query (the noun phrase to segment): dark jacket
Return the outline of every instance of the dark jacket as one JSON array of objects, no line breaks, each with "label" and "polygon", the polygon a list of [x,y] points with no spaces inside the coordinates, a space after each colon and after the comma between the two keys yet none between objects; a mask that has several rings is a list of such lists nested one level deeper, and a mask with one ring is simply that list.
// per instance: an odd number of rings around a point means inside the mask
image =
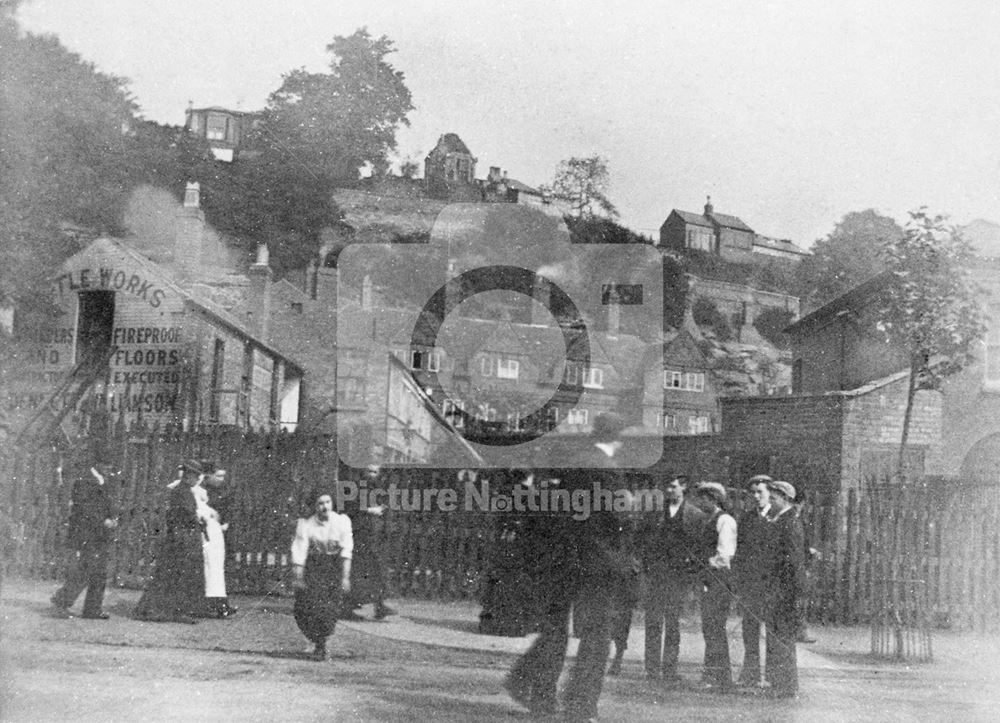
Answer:
[{"label": "dark jacket", "polygon": [[775,528],[770,523],[770,518],[773,514],[773,508],[769,508],[767,516],[762,516],[755,506],[742,514],[738,521],[737,551],[733,561],[734,570],[741,595],[757,598],[762,596],[767,585],[767,577],[770,565],[771,537]]},{"label": "dark jacket", "polygon": [[113,532],[104,525],[105,520],[115,517],[107,491],[107,482],[102,486],[94,476],[90,469],[74,483],[71,498],[71,510],[69,519],[68,540],[74,549],[93,548],[106,546],[112,539]]},{"label": "dark jacket", "polygon": [[793,614],[798,600],[804,590],[805,580],[804,538],[802,525],[794,509],[789,509],[771,520],[772,532],[768,578],[768,600],[771,608],[788,614]]},{"label": "dark jacket", "polygon": [[693,574],[699,571],[704,543],[706,515],[702,510],[685,500],[676,514],[681,517],[679,538],[672,543],[667,540],[667,521],[669,514],[669,503],[665,503],[664,510],[643,526],[639,534],[643,569],[647,572],[655,572],[673,574]]},{"label": "dark jacket", "polygon": [[601,584],[617,587],[627,583],[632,571],[632,556],[625,526],[626,516],[615,512],[603,501],[599,510],[594,507],[594,486],[612,492],[624,488],[624,474],[616,468],[616,461],[593,446],[580,460],[580,468],[564,471],[560,484],[572,496],[575,490],[587,491],[591,507],[588,516],[561,513],[557,523],[569,546],[575,575],[582,584]]}]

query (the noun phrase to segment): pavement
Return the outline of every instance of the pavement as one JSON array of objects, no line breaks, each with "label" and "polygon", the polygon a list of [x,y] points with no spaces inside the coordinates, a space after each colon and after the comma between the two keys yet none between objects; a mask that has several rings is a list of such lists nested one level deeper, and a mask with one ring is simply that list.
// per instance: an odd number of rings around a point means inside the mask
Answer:
[{"label": "pavement", "polygon": [[[0,589],[0,721],[93,720],[100,710],[104,720],[379,721],[383,720],[516,721],[529,719],[502,689],[502,679],[514,658],[529,647],[534,636],[504,637],[478,633],[479,606],[471,601],[390,600],[397,614],[382,621],[373,621],[371,605],[362,608],[363,621],[341,621],[333,642],[333,661],[319,666],[304,653],[310,647],[293,624],[290,596],[233,596],[241,612],[231,620],[206,620],[196,625],[146,623],[129,617],[141,592],[109,588],[105,601],[109,622],[52,619],[49,598],[59,583],[49,580],[6,579]],[[704,650],[697,616],[683,618],[679,670],[691,685],[664,691],[648,685],[643,674],[643,614],[636,613],[621,677],[607,679],[601,701],[601,720],[656,721],[668,714],[688,720],[749,721],[991,721],[1000,719],[1000,637],[996,634],[934,631],[934,663],[920,665],[876,660],[870,654],[871,633],[867,627],[815,627],[816,644],[797,646],[802,694],[795,701],[777,704],[749,695],[714,696],[695,690]],[[739,620],[731,617],[728,626],[734,673],[742,656]],[[569,655],[575,655],[576,641],[571,641]]]}]

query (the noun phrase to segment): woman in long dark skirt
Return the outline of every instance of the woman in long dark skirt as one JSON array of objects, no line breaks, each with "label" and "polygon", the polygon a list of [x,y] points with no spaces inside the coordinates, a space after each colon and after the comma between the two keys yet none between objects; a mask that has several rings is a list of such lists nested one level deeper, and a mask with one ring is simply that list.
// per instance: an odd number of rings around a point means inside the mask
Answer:
[{"label": "woman in long dark skirt", "polygon": [[171,485],[166,518],[166,531],[157,548],[156,566],[152,577],[134,612],[135,618],[157,622],[197,622],[192,615],[202,609],[204,602],[204,569],[202,548],[204,537],[203,523],[199,516],[193,490],[201,480],[203,474],[198,462],[188,461],[179,466],[180,479]]},{"label": "woman in long dark skirt", "polygon": [[353,539],[350,518],[334,511],[332,496],[322,491],[315,498],[315,514],[306,519],[299,519],[291,548],[291,556],[294,575],[295,601],[293,611],[296,622],[302,634],[315,645],[313,656],[318,660],[328,659],[327,640],[333,633],[341,606],[342,596],[350,591],[350,579]]}]

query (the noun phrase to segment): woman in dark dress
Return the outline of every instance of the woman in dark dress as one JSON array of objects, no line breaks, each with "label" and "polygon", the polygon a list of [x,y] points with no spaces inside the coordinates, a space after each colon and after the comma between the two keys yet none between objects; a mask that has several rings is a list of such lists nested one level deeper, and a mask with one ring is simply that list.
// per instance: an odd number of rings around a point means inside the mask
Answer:
[{"label": "woman in dark dress", "polygon": [[298,520],[296,531],[291,547],[291,557],[294,575],[295,601],[293,611],[296,622],[302,634],[315,645],[313,656],[318,660],[328,659],[327,641],[334,631],[342,600],[342,595],[349,592],[353,543],[351,523],[348,516],[334,512],[332,495],[321,491],[315,498],[315,514],[308,518]]},{"label": "woman in dark dress", "polygon": [[180,479],[170,485],[165,533],[158,546],[154,573],[134,612],[136,618],[150,621],[196,623],[193,615],[204,607],[203,524],[199,517],[193,489],[202,481],[203,473],[198,462],[188,461],[179,466]]}]

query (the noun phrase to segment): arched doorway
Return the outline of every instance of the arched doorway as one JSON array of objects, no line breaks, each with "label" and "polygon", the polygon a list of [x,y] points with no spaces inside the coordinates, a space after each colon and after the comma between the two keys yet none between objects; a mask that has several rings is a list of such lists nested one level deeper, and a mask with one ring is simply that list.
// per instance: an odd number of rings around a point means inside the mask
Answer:
[{"label": "arched doorway", "polygon": [[995,433],[984,437],[975,443],[965,456],[961,467],[960,476],[961,480],[1000,484],[1000,433]]}]

